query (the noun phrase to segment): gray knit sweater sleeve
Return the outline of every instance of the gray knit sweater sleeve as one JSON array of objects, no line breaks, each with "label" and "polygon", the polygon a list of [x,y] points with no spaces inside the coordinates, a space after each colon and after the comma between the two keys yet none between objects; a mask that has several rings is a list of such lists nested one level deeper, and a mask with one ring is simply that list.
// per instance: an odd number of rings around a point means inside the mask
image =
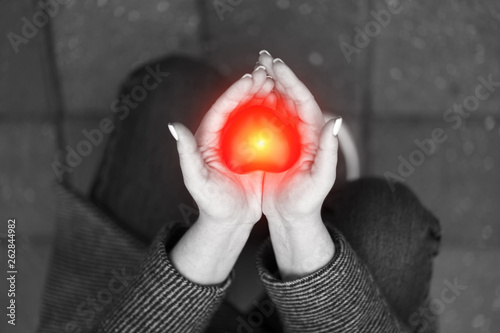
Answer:
[{"label": "gray knit sweater sleeve", "polygon": [[211,286],[202,286],[191,282],[182,276],[172,265],[167,254],[167,247],[175,243],[185,229],[183,225],[171,223],[162,230],[152,244],[145,244],[138,240],[129,232],[119,227],[119,224],[86,199],[65,186],[58,186],[59,205],[54,246],[44,289],[40,317],[37,332],[41,333],[64,332],[121,332],[162,332],[180,333],[203,332],[209,325],[210,320],[222,301],[232,278],[230,276],[223,284]]},{"label": "gray knit sweater sleeve", "polygon": [[271,299],[277,307],[286,332],[290,333],[325,332],[345,333],[350,332],[409,332],[396,319],[365,266],[361,264],[353,251],[343,236],[332,228],[328,228],[335,244],[335,253],[333,258],[326,266],[315,272],[302,278],[285,282],[280,279],[271,243],[267,241],[261,248],[258,254],[257,264],[261,279]]},{"label": "gray knit sweater sleeve", "polygon": [[231,279],[229,278],[220,285],[206,286],[195,284],[183,277],[173,266],[168,257],[165,245],[170,243],[168,238],[172,236],[169,229],[165,228],[156,239],[140,268],[137,275],[116,303],[112,306],[111,311],[107,313],[97,326],[96,332],[203,332],[207,327],[212,317],[222,301]]}]

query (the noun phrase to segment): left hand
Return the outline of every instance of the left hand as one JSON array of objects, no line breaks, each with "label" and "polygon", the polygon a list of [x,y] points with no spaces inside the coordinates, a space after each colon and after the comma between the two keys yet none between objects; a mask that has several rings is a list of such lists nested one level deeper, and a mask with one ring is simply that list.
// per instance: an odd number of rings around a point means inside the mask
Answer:
[{"label": "left hand", "polygon": [[[299,119],[298,129],[301,140],[301,154],[296,164],[284,173],[265,173],[263,200],[263,213],[270,219],[278,219],[284,223],[292,223],[297,224],[304,223],[312,217],[319,216],[322,204],[326,196],[335,182],[337,160],[338,140],[333,131],[336,119],[332,119],[326,124],[320,108],[309,90],[296,76],[287,65],[264,53],[259,58],[259,62],[266,67],[268,74],[275,79],[275,89],[283,99],[284,107]],[[342,120],[337,118],[337,122]]]}]

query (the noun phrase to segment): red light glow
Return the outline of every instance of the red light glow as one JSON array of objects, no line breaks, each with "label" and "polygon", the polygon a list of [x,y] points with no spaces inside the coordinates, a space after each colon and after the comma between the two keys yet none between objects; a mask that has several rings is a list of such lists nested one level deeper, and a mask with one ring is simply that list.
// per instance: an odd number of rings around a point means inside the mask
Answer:
[{"label": "red light glow", "polygon": [[288,170],[298,159],[300,155],[300,138],[296,126],[296,121],[291,117],[285,117],[275,110],[259,105],[235,111],[226,124],[221,134],[220,145],[222,158],[230,170],[239,174],[243,174],[259,170],[276,173]]}]

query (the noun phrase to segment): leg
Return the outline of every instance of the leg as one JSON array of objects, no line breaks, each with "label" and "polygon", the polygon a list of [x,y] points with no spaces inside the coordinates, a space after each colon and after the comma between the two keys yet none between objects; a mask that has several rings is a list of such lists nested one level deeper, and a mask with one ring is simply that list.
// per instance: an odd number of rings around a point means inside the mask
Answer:
[{"label": "leg", "polygon": [[432,272],[432,259],[437,255],[440,241],[440,228],[438,220],[422,206],[416,197],[407,187],[397,184],[394,193],[383,179],[362,179],[348,184],[336,191],[332,191],[325,201],[323,209],[325,223],[333,223],[343,234],[359,257],[367,266],[388,302],[402,321],[408,324],[411,315],[417,312],[427,299]]},{"label": "leg", "polygon": [[[92,190],[93,200],[124,224],[124,227],[148,240],[152,238],[166,221],[190,218],[190,223],[195,221],[196,207],[183,182],[174,141],[167,128],[168,122],[177,121],[184,123],[194,132],[197,128],[204,114],[229,84],[216,70],[201,62],[181,57],[168,57],[148,64],[131,74],[122,87],[120,96],[126,96],[137,86],[142,86],[144,78],[148,75],[147,66],[154,71],[158,65],[160,71],[169,73],[158,86],[148,92],[147,97],[141,102],[132,100],[133,104],[129,104],[130,113],[125,117],[123,112],[116,113],[116,129],[112,134]],[[155,80],[149,79],[149,85],[153,85]],[[120,105],[126,105],[122,98]]]}]

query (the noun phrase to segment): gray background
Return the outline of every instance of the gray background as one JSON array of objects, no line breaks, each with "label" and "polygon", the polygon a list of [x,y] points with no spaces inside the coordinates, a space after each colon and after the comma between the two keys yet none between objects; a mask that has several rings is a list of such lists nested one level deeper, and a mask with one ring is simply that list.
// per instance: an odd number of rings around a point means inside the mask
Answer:
[{"label": "gray background", "polygon": [[[184,54],[205,58],[224,73],[236,77],[252,69],[259,49],[266,49],[289,64],[313,91],[322,107],[341,113],[354,132],[361,152],[364,174],[381,175],[386,171],[397,172],[399,154],[406,158],[417,148],[413,140],[429,138],[434,128],[442,128],[449,137],[405,181],[440,219],[443,227],[443,247],[437,259],[431,297],[439,299],[446,282],[457,280],[468,287],[456,300],[439,310],[442,332],[500,332],[500,125],[500,87],[455,131],[441,118],[447,108],[473,94],[479,74],[500,82],[500,0],[403,1],[401,10],[348,64],[340,48],[341,41],[352,41],[355,26],[362,29],[373,19],[369,11],[387,9],[388,3],[381,0],[367,1],[355,0],[327,1],[249,0],[225,2],[233,9],[219,16],[212,1],[178,0],[165,1],[97,0],[70,1],[32,38],[15,53],[6,36],[8,32],[21,33],[23,16],[30,20],[39,8],[34,0],[4,1],[0,19],[0,208],[2,223],[0,233],[5,233],[7,217],[16,217],[18,222],[18,326],[6,328],[5,317],[0,324],[1,332],[31,332],[36,325],[39,299],[54,232],[56,201],[54,190],[55,177],[51,167],[60,147],[73,146],[84,138],[80,130],[97,128],[99,120],[111,114],[109,107],[115,97],[119,83],[132,68],[150,59],[170,53]],[[71,182],[83,192],[87,193],[105,144],[100,144],[71,175]],[[4,305],[5,279],[0,279],[2,309]],[[2,250],[1,258],[3,271],[6,251]],[[3,250],[6,243],[0,234]]]}]

